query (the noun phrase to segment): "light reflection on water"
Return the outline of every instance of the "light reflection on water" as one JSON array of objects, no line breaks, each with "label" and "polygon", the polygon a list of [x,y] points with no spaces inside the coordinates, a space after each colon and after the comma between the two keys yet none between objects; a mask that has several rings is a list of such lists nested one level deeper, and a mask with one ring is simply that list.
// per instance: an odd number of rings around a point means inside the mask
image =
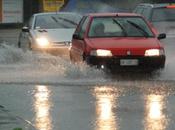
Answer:
[{"label": "light reflection on water", "polygon": [[116,113],[113,111],[116,106],[116,90],[117,89],[106,86],[103,86],[105,87],[96,87],[94,91],[96,99],[96,130],[117,130],[118,128],[117,124]]},{"label": "light reflection on water", "polygon": [[[144,104],[139,104],[137,105],[142,105],[145,107],[138,107],[138,109],[142,109],[144,113],[144,115],[138,117],[129,113],[133,110],[132,106],[127,108],[126,111],[119,108],[125,108],[124,103],[120,104],[122,99],[124,99],[119,96],[122,94],[125,98],[125,94],[123,95],[123,93],[128,92],[127,89],[120,90],[123,88],[114,87],[110,86],[95,86],[93,89],[93,94],[95,98],[94,103],[95,101],[95,111],[96,113],[94,121],[95,126],[94,130],[122,130],[122,125],[126,123],[126,128],[130,129],[130,126],[139,129],[137,128],[142,128],[146,130],[166,130],[168,126],[168,122],[165,111],[166,109],[166,96],[162,95],[153,94],[147,95],[145,95],[141,93],[137,97],[138,98],[141,94]],[[36,115],[35,119],[35,123],[37,130],[53,130],[52,119],[50,112],[51,106],[51,93],[48,87],[46,86],[36,86],[36,88],[34,98],[34,103]],[[137,127],[131,125],[130,122],[121,122],[121,120],[124,121],[129,121],[122,118],[126,116],[124,116],[121,114],[127,114],[127,116],[133,116],[133,120],[135,117],[137,121],[138,118],[144,123]],[[129,100],[132,104],[132,100],[128,99],[128,102]],[[77,115],[79,114],[78,112]],[[121,116],[119,117],[120,114]]]},{"label": "light reflection on water", "polygon": [[34,97],[35,98],[34,101],[34,105],[36,114],[35,123],[37,129],[40,130],[52,130],[52,121],[50,113],[51,104],[50,97],[50,92],[47,86],[42,86],[38,85],[37,87],[36,85],[36,89]]},{"label": "light reflection on water", "polygon": [[[95,130],[119,130],[121,129],[120,126],[121,125],[119,119],[117,112],[117,106],[121,106],[120,105],[118,101],[120,97],[118,93],[117,88],[108,86],[102,86],[100,87],[95,87],[94,92],[94,94],[96,98],[96,126]],[[165,95],[161,95],[151,94],[149,95],[145,95],[147,96],[141,95],[143,96],[145,101],[144,105],[145,113],[142,119],[144,123],[144,129],[147,130],[166,130],[168,125],[168,119],[167,119],[165,111],[166,107],[165,100],[166,102],[166,97]]]},{"label": "light reflection on water", "polygon": [[145,105],[146,109],[145,120],[145,130],[166,130],[167,121],[166,118],[164,111],[163,112],[165,105],[165,97],[162,95],[149,95],[145,96],[145,101],[146,101]]}]

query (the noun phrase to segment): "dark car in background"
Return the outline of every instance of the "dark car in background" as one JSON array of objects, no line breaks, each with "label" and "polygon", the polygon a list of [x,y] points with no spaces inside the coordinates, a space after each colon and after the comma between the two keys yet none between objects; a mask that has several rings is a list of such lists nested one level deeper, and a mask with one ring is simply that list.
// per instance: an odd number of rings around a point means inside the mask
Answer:
[{"label": "dark car in background", "polygon": [[165,62],[165,55],[164,48],[161,44],[160,39],[166,38],[166,34],[161,34],[157,36],[152,27],[144,18],[140,15],[129,13],[96,13],[90,14],[84,16],[80,22],[73,36],[72,43],[70,50],[70,59],[75,62],[84,61],[88,64],[96,66],[102,68],[107,68],[110,70],[126,70],[130,69],[147,70],[153,70],[157,69],[164,68]]},{"label": "dark car in background", "polygon": [[167,37],[175,37],[175,5],[173,4],[165,3],[155,4],[143,3],[145,4],[140,4],[137,6],[136,7],[133,12],[136,13],[140,14],[142,15],[156,27],[161,34],[163,32],[167,34]]}]

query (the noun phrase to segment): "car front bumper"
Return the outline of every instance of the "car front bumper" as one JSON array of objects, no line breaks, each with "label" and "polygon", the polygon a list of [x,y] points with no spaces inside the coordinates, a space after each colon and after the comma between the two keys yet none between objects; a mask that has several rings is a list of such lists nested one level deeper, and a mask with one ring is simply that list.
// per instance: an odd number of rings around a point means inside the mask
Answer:
[{"label": "car front bumper", "polygon": [[69,46],[54,46],[52,47],[33,47],[32,50],[34,51],[48,53],[54,55],[65,56],[69,56]]},{"label": "car front bumper", "polygon": [[[164,68],[165,62],[165,56],[153,57],[136,56],[123,56],[107,57],[99,57],[93,56],[89,56],[86,58],[86,62],[91,65],[95,65],[99,67],[102,66],[106,66],[107,68],[114,69],[125,69],[123,70],[130,69],[139,69],[144,70],[157,69]],[[122,64],[121,61],[134,61],[132,60],[136,61],[136,63],[128,64]]]}]

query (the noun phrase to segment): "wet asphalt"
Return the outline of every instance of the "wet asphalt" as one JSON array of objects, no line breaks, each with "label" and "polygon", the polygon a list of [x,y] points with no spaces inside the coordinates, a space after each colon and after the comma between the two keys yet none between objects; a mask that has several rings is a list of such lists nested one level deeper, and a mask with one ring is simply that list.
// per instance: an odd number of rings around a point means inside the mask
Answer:
[{"label": "wet asphalt", "polygon": [[155,81],[121,81],[113,84],[95,85],[78,85],[74,84],[73,86],[61,85],[35,85],[13,84],[0,84],[0,91],[1,106],[0,111],[0,128],[6,129],[21,128],[29,130],[69,130],[67,129],[76,130],[131,130],[129,129],[138,130],[171,130],[175,129],[175,106],[174,108],[175,100],[175,82]]},{"label": "wet asphalt", "polygon": [[[82,83],[81,77],[78,77],[77,81],[72,80],[67,83],[37,82],[12,82],[0,83],[0,129],[5,130],[79,130],[175,130],[175,124],[175,72],[174,65],[175,61],[174,56],[174,48],[175,50],[174,38],[169,39],[164,41],[167,58],[166,66],[164,70],[159,73],[149,75],[143,73],[141,74],[122,74],[106,76],[109,79],[108,82],[103,81],[92,82],[88,79],[87,83],[85,79]],[[12,72],[17,73],[18,70]]]}]

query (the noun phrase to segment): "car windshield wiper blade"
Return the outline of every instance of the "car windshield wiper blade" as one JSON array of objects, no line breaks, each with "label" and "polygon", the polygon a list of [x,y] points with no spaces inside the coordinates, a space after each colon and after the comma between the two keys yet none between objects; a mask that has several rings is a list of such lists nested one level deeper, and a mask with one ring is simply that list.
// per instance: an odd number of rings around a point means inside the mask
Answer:
[{"label": "car windshield wiper blade", "polygon": [[60,17],[55,17],[57,18],[53,17],[56,19],[59,19],[67,22],[77,26],[78,24],[68,19],[67,19]]},{"label": "car windshield wiper blade", "polygon": [[53,16],[50,17],[55,21],[55,22],[60,24],[61,25],[66,28],[67,28],[69,27],[64,24],[58,21],[57,18],[56,18]]},{"label": "car windshield wiper blade", "polygon": [[50,17],[57,23],[60,22],[53,16]]},{"label": "car windshield wiper blade", "polygon": [[127,20],[128,23],[133,26],[137,29],[141,31],[140,32],[146,37],[149,37],[149,34],[141,27],[135,23],[131,21]]},{"label": "car windshield wiper blade", "polygon": [[124,36],[127,36],[127,33],[125,29],[120,23],[121,22],[119,22],[115,19],[113,19],[114,22],[118,25],[119,25],[122,30],[124,34]]}]

